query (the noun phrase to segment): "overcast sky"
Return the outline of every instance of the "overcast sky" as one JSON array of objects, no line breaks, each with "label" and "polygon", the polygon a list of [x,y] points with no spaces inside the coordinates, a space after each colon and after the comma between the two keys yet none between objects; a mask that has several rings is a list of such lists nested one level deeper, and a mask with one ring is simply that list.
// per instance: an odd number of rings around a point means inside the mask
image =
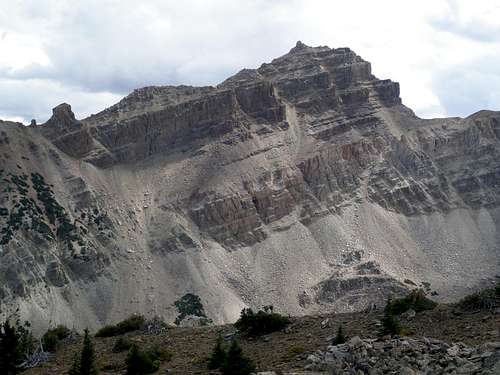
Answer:
[{"label": "overcast sky", "polygon": [[0,118],[26,122],[35,117],[39,123],[47,120],[53,107],[62,102],[69,102],[79,119],[106,108],[134,89],[142,86],[181,84],[204,85],[216,84],[245,67],[254,68],[287,52],[298,39],[309,45],[347,46],[372,63],[372,72],[380,78],[389,78],[401,83],[401,95],[404,103],[422,117],[453,116],[466,116],[480,109],[500,110],[500,0],[422,0],[418,1],[296,0],[87,0],[0,0]]}]

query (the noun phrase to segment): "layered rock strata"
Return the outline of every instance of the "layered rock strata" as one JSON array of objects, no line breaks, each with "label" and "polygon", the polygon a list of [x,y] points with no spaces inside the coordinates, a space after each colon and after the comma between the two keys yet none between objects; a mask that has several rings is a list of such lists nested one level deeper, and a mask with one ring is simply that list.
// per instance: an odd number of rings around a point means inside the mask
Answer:
[{"label": "layered rock strata", "polygon": [[0,122],[0,297],[6,312],[19,306],[23,316],[42,325],[47,321],[92,328],[136,312],[173,319],[176,314],[174,302],[187,293],[199,294],[209,318],[216,322],[234,321],[243,306],[259,307],[270,304],[289,314],[358,310],[381,304],[389,294],[399,294],[416,287],[423,287],[441,301],[450,301],[489,283],[500,270],[499,252],[500,192],[500,112],[482,111],[465,118],[421,119],[401,103],[398,83],[375,78],[368,63],[348,48],[309,47],[299,42],[290,52],[254,70],[245,69],[215,87],[164,86],[139,88],[111,108],[78,121],[67,104],[58,105],[47,123],[28,127],[12,122]]}]

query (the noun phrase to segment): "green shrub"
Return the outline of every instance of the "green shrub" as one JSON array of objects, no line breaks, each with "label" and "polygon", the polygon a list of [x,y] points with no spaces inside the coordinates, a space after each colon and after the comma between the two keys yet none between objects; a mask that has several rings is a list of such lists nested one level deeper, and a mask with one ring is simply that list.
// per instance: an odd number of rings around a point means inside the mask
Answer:
[{"label": "green shrub", "polygon": [[286,327],[291,322],[288,318],[277,313],[272,312],[272,308],[265,308],[266,311],[260,310],[255,314],[251,308],[247,308],[242,310],[240,317],[234,325],[239,330],[244,334],[250,336],[256,336],[273,332],[278,331]]},{"label": "green shrub", "polygon": [[108,325],[103,327],[96,333],[95,337],[111,337],[120,335],[129,332],[135,331],[140,329],[144,326],[145,318],[141,315],[133,315],[128,318],[122,321],[115,325]]},{"label": "green shrub", "polygon": [[146,351],[147,354],[156,360],[158,360],[161,362],[170,362],[173,357],[173,353],[163,348],[162,348],[158,345],[154,345],[154,346]]},{"label": "green shrub", "polygon": [[292,346],[289,348],[285,357],[285,360],[291,360],[298,356],[299,355],[303,354],[306,351],[304,347],[300,346],[296,345],[298,346]]},{"label": "green shrub", "polygon": [[500,285],[497,285],[495,288],[485,289],[479,292],[469,295],[465,297],[459,302],[459,306],[466,310],[472,310],[491,309],[500,306]]},{"label": "green shrub", "polygon": [[403,298],[393,300],[389,308],[394,315],[399,315],[405,312],[411,308],[417,312],[434,309],[436,307],[437,303],[427,298],[424,291],[420,289],[416,289],[411,291],[409,295]]},{"label": "green shrub", "polygon": [[116,336],[120,334],[118,331],[117,327],[114,325],[106,325],[97,331],[95,335],[97,337],[111,337]]},{"label": "green shrub", "polygon": [[225,361],[220,370],[223,375],[248,375],[255,372],[256,368],[252,360],[245,356],[244,355],[241,348],[238,344],[236,340],[233,341],[227,352]]},{"label": "green shrub", "polygon": [[130,375],[148,374],[156,372],[159,368],[161,362],[172,360],[173,355],[172,353],[156,345],[147,350],[141,350],[136,344],[132,344],[126,359],[127,374]]},{"label": "green shrub", "polygon": [[69,336],[71,331],[64,325],[60,325],[55,328],[47,330],[47,331],[42,337],[42,342],[44,350],[51,352],[55,352],[57,348],[59,341]]},{"label": "green shrub", "polygon": [[137,375],[150,374],[156,372],[159,368],[160,364],[160,360],[149,353],[150,352],[141,351],[135,343],[130,349],[126,359],[127,375]]},{"label": "green shrub", "polygon": [[113,352],[117,353],[127,351],[131,348],[133,344],[131,340],[127,338],[121,337],[119,337],[115,342],[114,346],[113,347]]},{"label": "green shrub", "polygon": [[122,334],[128,332],[139,330],[143,327],[145,322],[145,318],[141,315],[133,315],[128,318],[122,321],[117,324],[118,331]]}]

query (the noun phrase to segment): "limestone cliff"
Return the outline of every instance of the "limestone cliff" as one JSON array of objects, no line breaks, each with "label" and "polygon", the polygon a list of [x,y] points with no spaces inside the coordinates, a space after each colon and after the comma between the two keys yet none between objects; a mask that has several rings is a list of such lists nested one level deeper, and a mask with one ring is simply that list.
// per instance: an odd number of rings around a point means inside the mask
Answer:
[{"label": "limestone cliff", "polygon": [[112,107],[83,120],[77,120],[68,104],[57,105],[50,120],[39,126],[0,121],[0,298],[4,313],[19,306],[23,315],[45,329],[46,322],[95,327],[134,312],[161,315],[172,322],[176,314],[174,301],[189,292],[200,296],[210,319],[219,322],[234,321],[242,307],[272,304],[285,313],[302,314],[328,310],[360,310],[382,302],[387,295],[418,286],[428,289],[438,300],[453,300],[500,274],[500,112],[482,111],[467,118],[421,119],[401,103],[398,83],[375,78],[368,63],[348,48],[308,47],[300,42],[287,54],[254,70],[245,69],[215,87],[164,86],[139,88]]}]

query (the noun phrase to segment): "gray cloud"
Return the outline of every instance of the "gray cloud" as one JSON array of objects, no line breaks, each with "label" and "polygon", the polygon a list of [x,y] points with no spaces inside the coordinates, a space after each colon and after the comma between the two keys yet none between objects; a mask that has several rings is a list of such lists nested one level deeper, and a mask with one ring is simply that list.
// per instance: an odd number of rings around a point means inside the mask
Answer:
[{"label": "gray cloud", "polygon": [[[276,48],[276,40],[283,37],[289,47],[293,38],[287,36],[290,26],[284,27],[281,22],[272,19],[273,10],[278,3],[263,1],[247,2],[251,5],[228,6],[229,2],[215,0],[211,6],[201,6],[199,1],[187,0],[181,6],[169,6],[167,2],[157,1],[147,2],[148,6],[127,6],[138,2],[120,2],[120,6],[97,6],[102,2],[94,2],[94,7],[82,1],[63,11],[64,16],[55,17],[54,21],[44,29],[49,34],[44,43],[44,49],[53,64],[46,66],[34,63],[8,74],[9,79],[23,79],[40,78],[60,81],[92,91],[108,90],[112,92],[126,93],[137,87],[152,84],[215,84],[246,64],[275,54],[283,48]],[[42,15],[42,25],[50,14]]]},{"label": "gray cloud", "polygon": [[451,115],[466,116],[483,109],[500,110],[500,56],[491,56],[490,59],[475,60],[436,72],[433,81],[433,86],[435,91],[440,98],[442,103]]},{"label": "gray cloud", "polygon": [[[43,122],[50,116],[51,108],[63,101],[70,102],[79,118],[101,110],[136,88],[149,85],[180,84],[215,85],[244,67],[254,68],[288,51],[298,39],[312,45],[350,46],[380,69],[384,78],[395,78],[401,82],[404,101],[423,116],[450,114],[463,113],[455,93],[449,93],[445,88],[454,82],[446,70],[464,61],[454,61],[454,57],[461,58],[462,53],[454,39],[451,43],[446,35],[450,34],[469,39],[474,45],[484,43],[491,32],[499,35],[492,23],[483,23],[480,18],[463,18],[455,1],[436,0],[431,4],[414,6],[394,0],[372,5],[360,0],[348,2],[337,0],[259,0],[245,1],[213,0],[209,2],[200,0],[153,0],[142,2],[127,0],[84,0],[76,2],[27,0],[20,2],[0,0],[8,11],[0,11],[0,117],[19,117],[28,121],[32,116]],[[476,71],[475,81],[484,83],[484,90],[492,90],[491,75],[497,72],[493,66],[488,70],[479,69],[485,62],[477,51],[477,65],[467,67]],[[488,102],[466,93],[462,101],[472,103],[470,107],[476,107],[487,102],[493,107],[499,103],[494,95]],[[436,62],[435,50],[450,58]],[[430,80],[415,79],[415,69]],[[445,11],[436,11],[438,5],[446,5]]]}]

